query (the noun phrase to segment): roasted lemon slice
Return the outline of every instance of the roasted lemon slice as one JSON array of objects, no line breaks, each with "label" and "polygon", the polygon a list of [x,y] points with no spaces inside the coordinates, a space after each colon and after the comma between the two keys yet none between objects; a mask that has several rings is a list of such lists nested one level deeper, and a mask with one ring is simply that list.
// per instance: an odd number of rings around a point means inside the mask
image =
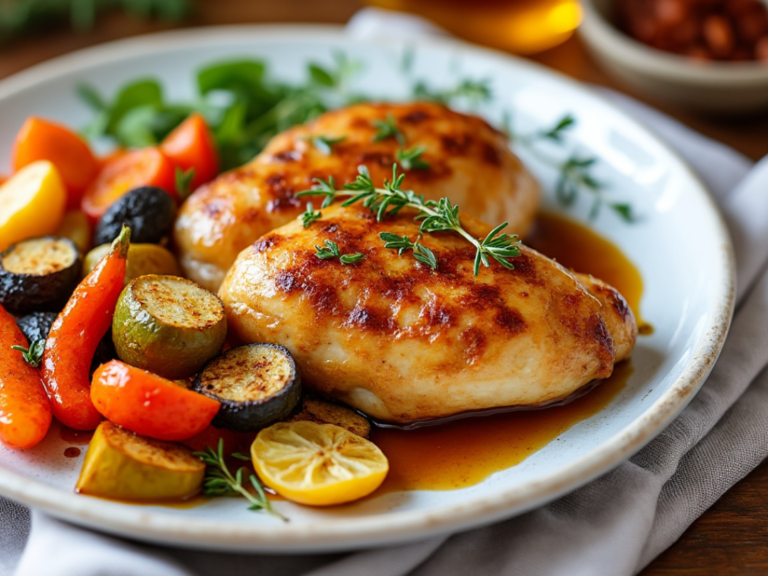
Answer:
[{"label": "roasted lemon slice", "polygon": [[254,467],[264,483],[289,500],[308,505],[325,506],[345,503],[364,497],[378,488],[386,476],[389,467],[387,459],[378,447],[371,442],[338,426],[330,424],[319,424],[308,421],[278,423],[261,431],[252,444],[251,451]]}]

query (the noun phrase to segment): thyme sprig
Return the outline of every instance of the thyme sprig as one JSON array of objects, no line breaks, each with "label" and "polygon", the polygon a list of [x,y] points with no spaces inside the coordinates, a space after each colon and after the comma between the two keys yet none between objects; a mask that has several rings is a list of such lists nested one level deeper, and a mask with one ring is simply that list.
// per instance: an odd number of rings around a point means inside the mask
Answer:
[{"label": "thyme sprig", "polygon": [[385,243],[385,248],[398,250],[398,255],[402,255],[405,250],[413,250],[413,255],[416,260],[425,264],[434,270],[438,268],[437,260],[432,250],[419,243],[419,241],[413,242],[405,235],[401,236],[390,232],[383,232],[378,235]]},{"label": "thyme sprig", "polygon": [[372,125],[378,130],[374,136],[373,141],[376,142],[391,138],[395,138],[401,146],[405,145],[405,137],[398,127],[395,119],[392,114],[388,114],[385,120],[375,120]]},{"label": "thyme sprig", "polygon": [[322,213],[319,211],[315,211],[312,203],[308,202],[306,206],[306,210],[301,216],[302,223],[304,228],[308,228],[313,223],[322,217]]},{"label": "thyme sprig", "polygon": [[478,276],[480,265],[490,267],[491,257],[507,269],[514,269],[514,265],[506,259],[520,255],[518,236],[501,233],[507,222],[498,226],[483,239],[477,239],[466,231],[460,222],[458,206],[453,206],[448,198],[442,198],[438,201],[424,199],[424,195],[417,195],[412,191],[403,189],[404,174],[398,174],[398,164],[392,164],[392,179],[384,181],[383,187],[377,188],[373,183],[366,166],[359,166],[357,179],[338,190],[331,176],[327,181],[315,178],[316,188],[298,193],[297,196],[324,196],[323,207],[329,206],[337,197],[347,197],[341,206],[349,206],[361,201],[363,205],[376,214],[377,221],[381,221],[387,216],[393,216],[404,208],[411,208],[418,211],[415,220],[420,221],[420,233],[454,232],[462,236],[477,249],[474,264],[474,274]]},{"label": "thyme sprig", "polygon": [[[265,512],[287,522],[285,517],[273,509],[270,501],[267,497],[262,485],[255,475],[249,475],[248,480],[256,492],[255,496],[247,490],[243,483],[244,467],[240,467],[234,475],[230,471],[225,461],[223,451],[223,439],[219,439],[216,451],[207,446],[205,451],[194,453],[207,467],[203,485],[203,491],[205,495],[218,497],[219,496],[240,495],[247,499],[250,504],[248,510]],[[233,457],[243,460],[250,461],[248,457],[239,453],[232,453]]]},{"label": "thyme sprig", "polygon": [[316,251],[316,256],[321,259],[326,260],[338,258],[342,264],[346,265],[358,262],[366,257],[362,253],[346,254],[341,254],[338,245],[333,241],[326,239],[324,241],[325,247],[315,245]]},{"label": "thyme sprig", "polygon": [[29,349],[18,345],[11,346],[11,349],[20,351],[25,362],[35,368],[39,367],[44,352],[46,340],[44,339],[38,339],[29,345]]},{"label": "thyme sprig", "polygon": [[310,138],[313,145],[316,149],[326,156],[330,156],[333,151],[333,146],[347,139],[347,136],[336,137],[320,136]]},{"label": "thyme sprig", "polygon": [[186,171],[177,166],[175,169],[175,185],[177,193],[182,200],[186,199],[192,192],[191,184],[195,176],[195,169],[191,168]]},{"label": "thyme sprig", "polygon": [[404,170],[422,170],[430,168],[430,164],[421,158],[426,149],[424,146],[416,146],[409,149],[397,149],[396,156],[397,161]]}]

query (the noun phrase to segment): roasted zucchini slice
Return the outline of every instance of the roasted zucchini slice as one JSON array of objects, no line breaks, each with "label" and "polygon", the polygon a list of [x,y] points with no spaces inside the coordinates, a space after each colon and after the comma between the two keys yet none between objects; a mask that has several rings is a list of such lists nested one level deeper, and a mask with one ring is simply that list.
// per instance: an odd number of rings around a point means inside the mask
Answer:
[{"label": "roasted zucchini slice", "polygon": [[171,380],[187,378],[195,374],[205,362],[220,352],[226,338],[227,327],[223,304],[218,297],[192,281],[176,276],[144,275],[132,281],[123,291],[118,301],[113,319],[112,336],[119,358],[129,364],[157,374]]},{"label": "roasted zucchini slice", "polygon": [[131,227],[131,239],[134,244],[156,244],[168,238],[175,219],[176,207],[174,201],[166,191],[160,188],[152,186],[145,186],[131,190],[110,206],[99,220],[94,235],[94,243],[98,245],[112,242],[119,235],[123,225]]},{"label": "roasted zucchini slice", "polygon": [[[126,285],[134,279],[146,274],[181,275],[181,270],[173,254],[161,246],[153,244],[135,244],[131,243],[128,252],[125,282]],[[82,277],[86,276],[110,250],[111,244],[103,244],[91,250],[84,259]]]},{"label": "roasted zucchini slice", "polygon": [[309,421],[321,424],[333,424],[364,438],[370,438],[371,424],[367,419],[351,409],[316,397],[307,395],[302,400],[301,411],[292,416],[288,421]]},{"label": "roasted zucchini slice", "polygon": [[79,281],[81,264],[79,249],[74,242],[66,238],[53,236],[48,236],[21,241],[11,246],[0,255],[0,303],[10,312],[16,315],[21,315],[35,311],[59,311],[63,308]]},{"label": "roasted zucchini slice", "polygon": [[180,499],[195,495],[200,491],[205,472],[205,465],[186,448],[179,445],[143,437],[123,429],[105,420],[97,428],[90,443],[76,487],[77,492],[99,497],[138,502],[147,502]]},{"label": "roasted zucchini slice", "polygon": [[207,363],[196,379],[194,387],[197,391],[221,402],[221,409],[213,422],[214,426],[242,432],[252,432],[287,417],[298,403],[301,395],[300,374],[293,358],[286,348],[273,344],[247,344],[231,349]]}]

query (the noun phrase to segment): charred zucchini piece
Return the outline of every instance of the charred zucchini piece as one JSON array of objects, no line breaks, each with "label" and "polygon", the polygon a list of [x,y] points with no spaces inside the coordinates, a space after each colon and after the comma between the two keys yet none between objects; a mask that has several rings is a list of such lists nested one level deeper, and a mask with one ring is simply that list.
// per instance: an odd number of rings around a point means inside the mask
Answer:
[{"label": "charred zucchini piece", "polygon": [[10,312],[16,315],[21,315],[35,311],[59,311],[63,308],[79,281],[81,263],[79,250],[73,241],[63,237],[47,236],[22,241],[11,246],[0,255],[0,303]]},{"label": "charred zucchini piece", "polygon": [[119,358],[129,364],[157,374],[171,380],[187,378],[195,374],[205,362],[220,352],[226,338],[227,327],[223,304],[218,297],[192,281],[176,276],[144,275],[132,281],[123,291],[118,301],[113,319],[112,336]]},{"label": "charred zucchini piece", "polygon": [[[126,286],[132,280],[146,274],[160,274],[177,276],[181,274],[180,268],[173,254],[165,248],[155,244],[135,244],[131,243],[128,251],[127,266],[125,282]],[[103,244],[91,250],[85,257],[83,267],[82,276],[86,276],[110,250],[111,244]]]},{"label": "charred zucchini piece", "polygon": [[138,244],[157,244],[168,238],[174,222],[176,210],[175,202],[165,190],[152,186],[143,186],[129,191],[108,208],[98,222],[94,234],[94,241],[96,245],[110,243],[119,235],[123,225],[131,227],[131,242]]},{"label": "charred zucchini piece", "polygon": [[349,408],[311,396],[304,396],[301,411],[292,416],[288,421],[309,421],[321,424],[333,424],[366,439],[370,437],[371,425],[367,419]]},{"label": "charred zucchini piece", "polygon": [[248,344],[231,349],[210,361],[203,369],[195,380],[194,389],[201,393],[217,400],[221,403],[220,411],[213,421],[214,426],[241,432],[252,432],[287,417],[298,403],[301,395],[300,374],[293,358],[286,348],[273,344]]},{"label": "charred zucchini piece", "polygon": [[80,493],[112,499],[145,502],[180,499],[199,493],[205,473],[205,466],[190,450],[182,446],[140,436],[105,421],[98,426],[90,443],[76,487]]}]

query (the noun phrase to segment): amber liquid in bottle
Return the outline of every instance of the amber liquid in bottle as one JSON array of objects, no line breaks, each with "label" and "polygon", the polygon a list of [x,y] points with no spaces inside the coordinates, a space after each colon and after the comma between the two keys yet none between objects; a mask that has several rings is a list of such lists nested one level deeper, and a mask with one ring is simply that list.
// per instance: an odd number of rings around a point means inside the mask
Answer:
[{"label": "amber liquid in bottle", "polygon": [[581,10],[578,0],[369,0],[370,4],[381,8],[417,14],[426,18],[455,35],[475,43],[486,45],[520,54],[531,54],[556,46],[570,37],[581,21]]}]

